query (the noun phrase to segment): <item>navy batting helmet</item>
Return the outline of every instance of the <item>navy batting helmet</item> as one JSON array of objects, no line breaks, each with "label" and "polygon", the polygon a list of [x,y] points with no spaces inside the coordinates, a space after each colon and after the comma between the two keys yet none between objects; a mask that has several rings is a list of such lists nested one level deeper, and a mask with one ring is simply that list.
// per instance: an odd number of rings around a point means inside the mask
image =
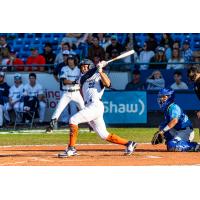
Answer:
[{"label": "navy batting helmet", "polygon": [[88,65],[89,69],[91,69],[95,67],[94,63],[89,59],[84,59],[79,63],[79,67],[80,69],[82,65]]},{"label": "navy batting helmet", "polygon": [[[164,88],[160,90],[158,94],[158,103],[161,109],[162,110],[163,110],[167,109],[170,104],[174,102],[175,94],[174,95],[174,90],[165,88]],[[161,98],[164,96],[168,96],[168,99],[167,100],[163,102]]]}]

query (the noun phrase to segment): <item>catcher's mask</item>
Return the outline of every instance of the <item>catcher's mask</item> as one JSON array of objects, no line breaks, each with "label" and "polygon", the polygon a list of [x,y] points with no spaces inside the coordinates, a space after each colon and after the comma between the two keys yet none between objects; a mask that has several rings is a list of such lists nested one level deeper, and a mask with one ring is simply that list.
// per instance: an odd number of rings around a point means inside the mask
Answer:
[{"label": "catcher's mask", "polygon": [[[169,105],[174,102],[175,94],[174,95],[174,90],[170,89],[168,89],[164,88],[160,90],[158,94],[158,98],[157,99],[159,106],[163,111],[168,108]],[[163,98],[165,97],[167,96],[167,98]]]},{"label": "catcher's mask", "polygon": [[79,67],[82,73],[83,73],[81,68],[83,67],[81,66],[87,65],[88,66],[88,70],[89,70],[95,67],[94,63],[90,60],[88,59],[84,59],[79,63]]},{"label": "catcher's mask", "polygon": [[187,74],[189,79],[194,82],[196,80],[197,74],[198,73],[200,73],[200,67],[196,66],[193,66],[189,68]]}]

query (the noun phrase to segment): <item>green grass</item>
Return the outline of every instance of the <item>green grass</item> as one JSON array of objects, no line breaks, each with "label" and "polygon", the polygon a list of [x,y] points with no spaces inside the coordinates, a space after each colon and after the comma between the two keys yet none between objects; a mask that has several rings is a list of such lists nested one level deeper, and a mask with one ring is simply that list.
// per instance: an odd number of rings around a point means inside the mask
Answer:
[{"label": "green grass", "polygon": [[[20,133],[16,134],[12,133],[6,134],[0,134],[0,146],[11,145],[44,145],[42,144],[51,145],[63,145],[67,143],[69,138],[69,136],[67,132],[55,132],[52,134],[39,133],[35,134],[34,133],[30,134]],[[133,140],[139,143],[148,142],[150,142],[154,133],[157,129],[153,128],[108,128],[109,133],[114,133],[120,136],[129,140]],[[82,144],[103,144],[108,142],[103,141],[96,133],[82,132],[81,132],[78,137],[77,143]],[[198,131],[196,128],[195,133],[196,131],[195,141],[199,141]]]}]

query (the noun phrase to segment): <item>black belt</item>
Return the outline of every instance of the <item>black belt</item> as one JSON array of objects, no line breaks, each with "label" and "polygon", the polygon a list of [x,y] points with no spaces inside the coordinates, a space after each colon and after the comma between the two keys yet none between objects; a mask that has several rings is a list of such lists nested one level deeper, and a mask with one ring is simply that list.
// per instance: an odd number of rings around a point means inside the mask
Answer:
[{"label": "black belt", "polygon": [[80,89],[69,90],[71,89],[67,90],[63,89],[63,91],[72,92],[80,91]]}]

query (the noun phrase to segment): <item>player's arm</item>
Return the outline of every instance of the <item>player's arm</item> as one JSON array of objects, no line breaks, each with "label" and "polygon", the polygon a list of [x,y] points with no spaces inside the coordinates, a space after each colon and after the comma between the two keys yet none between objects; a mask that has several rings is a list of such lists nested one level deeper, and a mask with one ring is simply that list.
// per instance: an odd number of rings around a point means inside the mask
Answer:
[{"label": "player's arm", "polygon": [[163,133],[164,133],[175,127],[178,122],[179,118],[181,114],[181,110],[180,108],[176,106],[177,107],[175,107],[169,111],[170,119],[170,120],[166,126],[160,131]]},{"label": "player's arm", "polygon": [[99,72],[101,79],[101,83],[102,81],[103,86],[109,88],[111,86],[111,82],[107,75],[102,71],[100,72]]}]

